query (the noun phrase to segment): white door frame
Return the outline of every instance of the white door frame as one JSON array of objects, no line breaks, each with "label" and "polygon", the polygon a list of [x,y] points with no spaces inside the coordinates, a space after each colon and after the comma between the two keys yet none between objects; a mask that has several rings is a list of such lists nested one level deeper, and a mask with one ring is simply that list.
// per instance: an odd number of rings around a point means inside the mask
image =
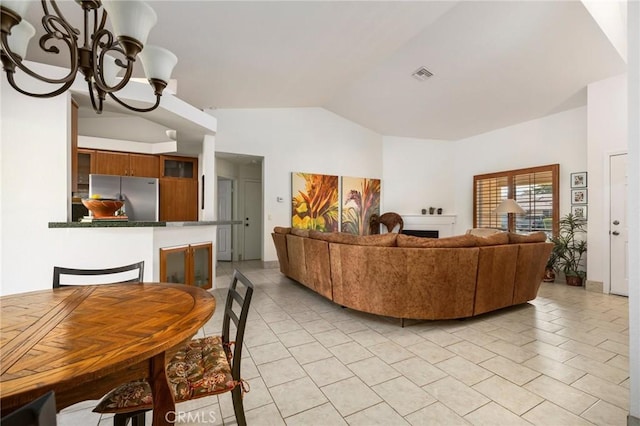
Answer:
[{"label": "white door frame", "polygon": [[604,201],[603,205],[604,209],[604,224],[602,232],[604,237],[602,241],[606,241],[604,257],[604,271],[607,272],[604,274],[603,293],[611,294],[611,256],[610,237],[609,233],[610,231],[611,217],[610,212],[611,206],[610,199],[611,195],[610,184],[610,165],[611,157],[619,155],[628,154],[627,150],[606,151],[604,169]]}]

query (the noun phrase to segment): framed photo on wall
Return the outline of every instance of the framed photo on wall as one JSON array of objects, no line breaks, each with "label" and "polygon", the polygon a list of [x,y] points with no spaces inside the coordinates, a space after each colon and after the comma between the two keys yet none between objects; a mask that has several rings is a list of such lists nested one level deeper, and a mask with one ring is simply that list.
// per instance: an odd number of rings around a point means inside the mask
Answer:
[{"label": "framed photo on wall", "polygon": [[572,204],[587,204],[587,189],[575,189],[571,191],[571,198]]},{"label": "framed photo on wall", "polygon": [[572,205],[571,210],[572,214],[576,219],[587,220],[587,216],[588,208],[586,205]]},{"label": "framed photo on wall", "polygon": [[579,172],[575,173],[571,173],[570,177],[571,181],[571,188],[586,188],[587,186],[587,172]]}]

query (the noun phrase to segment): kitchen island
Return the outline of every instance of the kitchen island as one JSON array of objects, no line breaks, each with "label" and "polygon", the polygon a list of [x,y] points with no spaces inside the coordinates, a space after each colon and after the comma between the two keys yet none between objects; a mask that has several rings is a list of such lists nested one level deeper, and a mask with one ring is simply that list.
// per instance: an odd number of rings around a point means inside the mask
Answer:
[{"label": "kitchen island", "polygon": [[[49,222],[48,228],[55,236],[58,246],[51,255],[51,271],[56,266],[83,268],[105,268],[145,261],[144,281],[150,282],[171,281],[167,273],[162,271],[167,267],[166,253],[184,253],[185,270],[194,257],[211,266],[209,278],[213,288],[216,288],[215,277],[215,256],[217,225],[241,225],[242,220],[228,221],[159,222],[125,221],[96,221],[87,223],[79,222]],[[206,255],[201,251],[196,257],[195,252],[204,247]]]},{"label": "kitchen island", "polygon": [[223,225],[235,225],[242,224],[242,221],[197,221],[175,222],[153,221],[103,221],[97,220],[93,222],[49,222],[48,227],[51,228],[102,228],[109,227],[130,228],[153,227],[185,227],[200,226]]}]

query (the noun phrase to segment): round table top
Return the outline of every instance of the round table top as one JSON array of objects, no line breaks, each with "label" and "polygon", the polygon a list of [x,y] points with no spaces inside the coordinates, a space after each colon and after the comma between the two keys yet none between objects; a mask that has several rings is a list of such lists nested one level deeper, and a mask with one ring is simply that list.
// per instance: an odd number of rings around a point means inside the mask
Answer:
[{"label": "round table top", "polygon": [[215,308],[215,298],[203,289],[184,285],[156,283],[127,283],[102,285],[63,287],[55,289],[4,296],[0,298],[1,311],[0,320],[0,394],[3,399],[36,389],[49,388],[64,382],[82,383],[91,381],[152,357],[174,347],[191,338],[211,316]]}]

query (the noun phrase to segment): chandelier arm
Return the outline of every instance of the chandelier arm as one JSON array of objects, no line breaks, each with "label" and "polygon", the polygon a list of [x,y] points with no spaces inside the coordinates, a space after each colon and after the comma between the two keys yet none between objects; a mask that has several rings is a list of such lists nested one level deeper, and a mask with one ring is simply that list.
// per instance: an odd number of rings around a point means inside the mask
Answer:
[{"label": "chandelier arm", "polygon": [[[99,31],[103,30],[105,28],[107,17],[107,13],[104,9],[102,15],[101,20],[99,26],[94,26],[94,33],[96,33]],[[94,24],[97,24],[98,9],[95,9],[94,20]]]},{"label": "chandelier arm", "polygon": [[67,82],[62,86],[56,90],[46,93],[33,93],[27,92],[19,87],[14,80],[13,72],[7,71],[6,73],[7,79],[10,85],[17,91],[22,94],[33,97],[40,98],[47,98],[54,97],[66,91],[73,84],[74,80],[71,80]]},{"label": "chandelier arm", "polygon": [[91,82],[92,81],[87,81],[88,85],[88,89],[92,106],[93,109],[96,113],[101,114],[103,110],[104,92],[100,93],[99,88],[98,91],[98,103],[96,103],[96,99],[93,86]]},{"label": "chandelier arm", "polygon": [[[70,72],[65,76],[59,79],[54,79],[43,76],[26,67],[22,62],[22,58],[11,51],[8,47],[7,33],[2,32],[0,36],[0,44],[2,48],[2,53],[18,68],[30,76],[44,82],[54,84],[70,84],[66,87],[69,87],[74,80],[78,69],[78,57],[77,50],[74,45],[70,43],[68,39],[63,39],[69,48],[71,53],[71,62],[72,64]],[[5,71],[10,72],[5,65]],[[52,93],[57,93],[57,91],[53,91]]]},{"label": "chandelier arm", "polygon": [[[68,31],[70,29],[76,36],[80,35],[80,30],[69,25],[69,21],[65,18],[63,14],[59,8],[55,0],[49,0],[55,13],[59,19],[67,23],[68,28],[64,29]],[[47,16],[54,16],[49,11],[47,4],[47,0],[41,0],[42,9],[44,14],[43,19]],[[54,31],[60,29],[55,28],[55,24],[52,26],[56,29]]]},{"label": "chandelier arm", "polygon": [[[126,72],[119,83],[111,88],[104,80],[104,73],[99,71],[104,69],[104,57],[108,52],[113,51],[117,52],[126,57],[126,53],[124,51],[114,39],[113,34],[106,29],[102,29],[94,35],[91,51],[93,59],[92,63],[94,81],[97,87],[103,91],[109,93],[115,92],[121,90],[130,80],[133,70],[133,61],[127,59],[126,66],[120,59],[116,60],[116,64],[122,68],[126,68]],[[103,37],[107,38],[107,42],[100,42]]]},{"label": "chandelier arm", "polygon": [[160,94],[156,94],[156,101],[154,105],[150,107],[146,108],[138,108],[131,106],[127,104],[123,101],[119,99],[116,95],[112,93],[108,93],[108,95],[118,103],[128,109],[137,112],[149,112],[154,110],[158,107],[160,103],[161,96]]}]

